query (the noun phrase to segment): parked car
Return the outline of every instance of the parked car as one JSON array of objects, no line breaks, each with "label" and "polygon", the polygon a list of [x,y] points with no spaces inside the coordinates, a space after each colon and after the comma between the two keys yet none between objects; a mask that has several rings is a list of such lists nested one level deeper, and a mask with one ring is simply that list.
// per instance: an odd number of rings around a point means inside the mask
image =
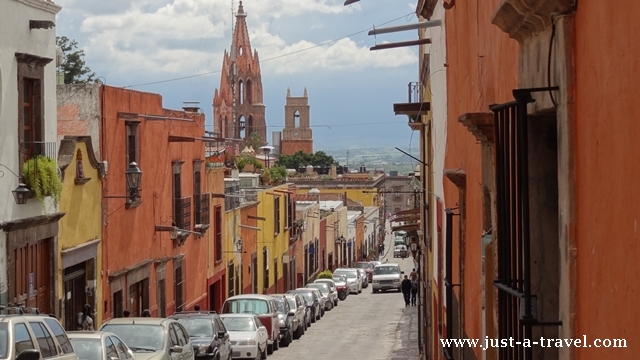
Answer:
[{"label": "parked car", "polygon": [[332,295],[330,287],[326,284],[313,282],[315,283],[309,283],[304,287],[309,288],[313,288],[319,290],[325,303],[325,307],[324,308],[327,312],[334,308],[334,296]]},{"label": "parked car", "polygon": [[364,269],[366,273],[369,284],[370,283],[372,282],[373,270],[373,269],[375,265],[372,264],[372,262],[357,262],[356,267],[360,269]]},{"label": "parked car", "polygon": [[367,288],[369,283],[368,276],[365,270],[361,268],[356,268],[362,280],[362,284],[363,288]]},{"label": "parked car", "polygon": [[294,318],[295,312],[291,312],[291,309],[287,300],[283,295],[271,295],[275,300],[279,319],[278,323],[280,330],[280,342],[281,346],[287,347],[293,341],[294,323]]},{"label": "parked car", "polygon": [[193,345],[185,328],[174,319],[142,317],[134,317],[132,318],[117,318],[108,320],[101,326],[100,331],[110,332],[115,334],[126,343],[126,344],[134,353],[137,359],[171,360],[176,358],[176,354],[179,354],[179,358],[185,360],[195,360],[195,355]]},{"label": "parked car", "polygon": [[290,311],[294,312],[293,321],[294,328],[293,339],[299,339],[306,332],[307,325],[310,320],[308,316],[308,311],[305,302],[304,298],[299,294],[285,294],[283,295],[289,303]]},{"label": "parked car", "polygon": [[407,257],[408,256],[407,247],[404,245],[396,245],[394,249],[394,258],[401,258],[403,259]]},{"label": "parked car", "polygon": [[404,274],[404,271],[401,271],[400,266],[394,263],[385,263],[387,264],[377,265],[374,269],[372,291],[373,293],[377,293],[379,291],[394,290],[401,291],[402,274]]},{"label": "parked car", "polygon": [[267,359],[268,337],[268,330],[261,322],[258,316],[254,314],[221,314],[220,316],[226,327],[230,335],[233,349],[232,354],[233,359],[249,358],[252,359]]},{"label": "parked car", "polygon": [[306,305],[309,310],[310,314],[310,320],[309,327],[313,323],[320,319],[321,315],[320,316],[321,300],[317,296],[313,289],[297,289],[295,290],[291,290],[287,291],[287,294],[299,294],[303,296],[306,302]]},{"label": "parked car", "polygon": [[[382,261],[374,260],[375,261],[370,261],[370,262],[372,266],[372,271],[374,267],[378,265],[382,264]],[[373,271],[372,272],[373,274]]]},{"label": "parked car", "polygon": [[333,279],[336,286],[336,289],[338,293],[338,299],[341,300],[345,300],[349,294],[350,293],[349,286],[346,275],[343,275],[333,274]]},{"label": "parked car", "polygon": [[325,309],[327,305],[328,299],[322,296],[322,294],[318,289],[312,288],[308,288],[304,287],[306,288],[299,288],[297,289],[309,290],[313,292],[316,296],[318,299],[320,305],[319,308],[319,312],[320,318],[317,319],[320,320],[325,314]]},{"label": "parked car", "polygon": [[226,328],[219,315],[212,311],[196,311],[192,312],[177,312],[167,318],[177,320],[187,331],[193,345],[196,358],[211,358],[228,359],[231,353],[232,349],[230,337]]},{"label": "parked car", "polygon": [[349,286],[349,290],[350,292],[358,294],[362,292],[362,279],[358,272],[355,268],[339,268],[334,271],[334,275],[345,275],[347,278],[347,282]]},{"label": "parked car", "polygon": [[65,331],[59,322],[54,318],[47,315],[40,315],[38,311],[34,309],[32,314],[16,314],[4,315],[0,317],[0,358],[5,359],[28,360],[38,360],[42,358],[54,358],[57,360],[77,360],[79,359],[72,346]]},{"label": "parked car", "polygon": [[80,360],[135,360],[136,358],[132,350],[115,334],[109,332],[95,331],[68,331],[67,335],[75,352]]},{"label": "parked car", "polygon": [[266,328],[269,336],[268,340],[267,353],[270,354],[279,349],[279,336],[280,330],[278,324],[279,319],[275,301],[270,295],[250,294],[231,296],[224,302],[222,312],[224,314],[235,313],[233,314],[248,313],[257,315],[261,322]]},{"label": "parked car", "polygon": [[324,278],[326,279],[318,279],[313,282],[317,283],[321,283],[325,284],[329,287],[330,291],[330,296],[333,302],[333,306],[338,306],[339,301],[338,298],[338,291],[336,287],[335,282],[333,279],[328,279]]}]

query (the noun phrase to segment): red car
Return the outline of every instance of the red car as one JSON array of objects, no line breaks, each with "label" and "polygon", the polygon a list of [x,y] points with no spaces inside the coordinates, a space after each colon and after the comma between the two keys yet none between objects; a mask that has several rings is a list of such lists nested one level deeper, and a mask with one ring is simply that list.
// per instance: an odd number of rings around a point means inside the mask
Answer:
[{"label": "red car", "polygon": [[358,268],[364,269],[367,275],[368,281],[370,283],[372,283],[372,279],[374,268],[374,266],[369,262],[358,262],[356,266]]}]

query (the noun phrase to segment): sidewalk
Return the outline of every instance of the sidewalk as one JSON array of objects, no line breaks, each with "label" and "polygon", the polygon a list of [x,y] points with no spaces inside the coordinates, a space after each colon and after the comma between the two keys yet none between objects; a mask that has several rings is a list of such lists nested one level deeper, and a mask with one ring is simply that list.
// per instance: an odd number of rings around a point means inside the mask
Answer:
[{"label": "sidewalk", "polygon": [[418,307],[410,306],[404,308],[402,316],[398,324],[395,335],[395,341],[387,360],[420,360],[418,332]]}]

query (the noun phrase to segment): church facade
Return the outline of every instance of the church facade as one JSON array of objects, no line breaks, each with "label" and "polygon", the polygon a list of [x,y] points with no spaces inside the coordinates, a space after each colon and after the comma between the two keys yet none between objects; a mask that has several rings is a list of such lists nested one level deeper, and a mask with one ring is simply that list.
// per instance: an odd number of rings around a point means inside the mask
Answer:
[{"label": "church facade", "polygon": [[263,90],[258,52],[251,47],[246,21],[246,15],[241,0],[236,15],[236,23],[234,29],[232,44],[229,52],[225,51],[224,55],[221,75],[220,88],[215,90],[213,100],[214,132],[229,144],[240,144],[249,139],[252,133],[257,133],[266,144],[266,133],[265,106],[263,102]]}]

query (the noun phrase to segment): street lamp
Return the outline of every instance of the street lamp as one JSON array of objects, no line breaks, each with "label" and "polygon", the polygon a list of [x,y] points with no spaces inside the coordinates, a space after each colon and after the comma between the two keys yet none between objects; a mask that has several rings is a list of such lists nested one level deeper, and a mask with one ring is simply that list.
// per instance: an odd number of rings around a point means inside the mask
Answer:
[{"label": "street lamp", "polygon": [[21,205],[26,204],[28,200],[31,191],[24,183],[20,182],[17,188],[13,190],[12,191],[16,204]]},{"label": "street lamp", "polygon": [[268,169],[269,167],[269,161],[270,163],[269,154],[270,152],[275,149],[274,147],[270,146],[263,146],[258,149],[261,149],[267,157],[267,162],[266,160],[267,166]]},{"label": "street lamp", "polygon": [[125,198],[133,202],[134,202],[140,198],[139,192],[141,187],[141,180],[142,172],[138,166],[136,162],[131,162],[128,167],[125,173],[128,195],[124,196],[104,196],[104,198]]}]

